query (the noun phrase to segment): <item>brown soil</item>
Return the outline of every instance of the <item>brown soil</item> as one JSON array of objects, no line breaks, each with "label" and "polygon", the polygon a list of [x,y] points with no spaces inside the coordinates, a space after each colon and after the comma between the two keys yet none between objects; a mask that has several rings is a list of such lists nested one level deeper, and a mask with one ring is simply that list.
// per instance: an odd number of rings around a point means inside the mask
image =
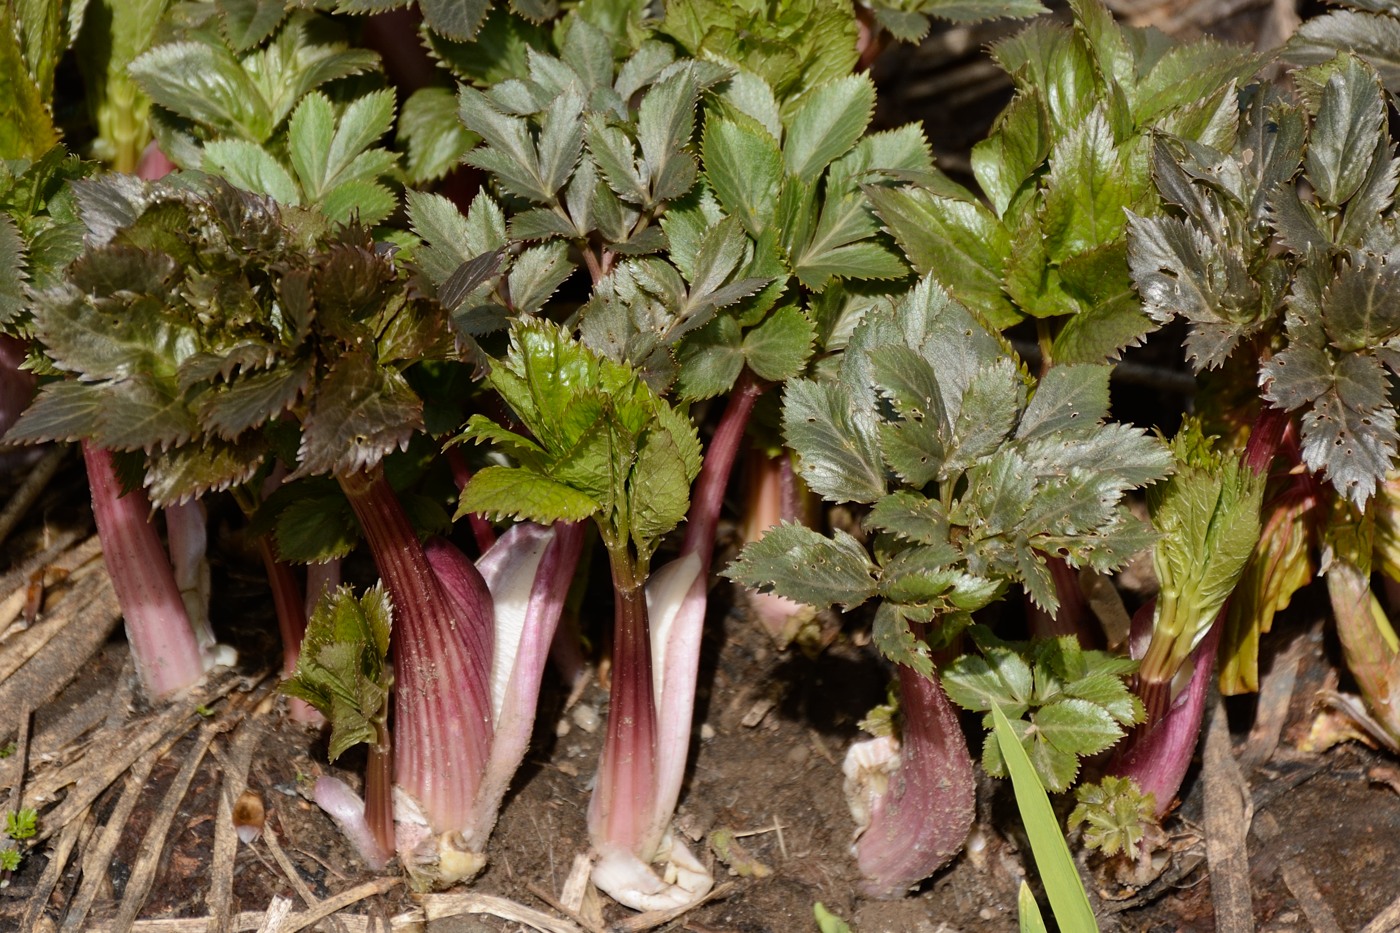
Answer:
[{"label": "brown soil", "polygon": [[[814,930],[813,905],[820,901],[862,933],[991,933],[1016,929],[1015,893],[1027,871],[1015,811],[1004,786],[984,779],[974,849],[900,902],[867,901],[856,893],[857,869],[849,853],[851,826],[842,795],[840,761],[867,709],[884,698],[885,674],[873,651],[848,633],[815,659],[775,648],[738,610],[722,604],[726,589],[718,587],[706,646],[692,769],[676,823],[725,885],[721,895],[659,929],[714,933],[794,933]],[[1276,647],[1300,636],[1302,662],[1281,744],[1263,765],[1245,774],[1255,804],[1248,857],[1254,916],[1260,930],[1361,929],[1396,895],[1392,867],[1400,856],[1400,771],[1391,760],[1352,743],[1317,755],[1301,752],[1318,690],[1335,684],[1335,666],[1319,633],[1284,626],[1273,636]],[[252,677],[210,707],[217,734],[174,814],[141,919],[208,917],[217,872],[232,871],[232,913],[265,910],[277,895],[300,899],[267,839],[238,847],[230,865],[221,868],[215,854],[221,791],[240,733],[259,728],[246,782],[266,806],[266,825],[312,899],[325,899],[373,878],[305,795],[314,776],[331,770],[353,781],[360,762],[351,753],[334,769],[326,763],[324,736],[284,720],[278,704],[255,705],[267,692],[266,678]],[[607,692],[594,680],[571,709],[554,684],[545,691],[536,738],[492,842],[490,867],[471,889],[559,915],[543,898],[557,900],[575,856],[586,850],[585,808],[606,714]],[[199,716],[155,764],[106,866],[96,863],[98,832],[79,842],[48,900],[38,928],[109,929],[171,783],[201,735]],[[1163,880],[1142,890],[1125,888],[1091,866],[1103,929],[1129,931],[1215,930],[1202,815],[1203,774],[1189,778],[1182,806],[1166,827],[1173,836]],[[36,711],[32,743],[39,743],[67,712],[94,696],[107,706],[112,725],[149,714],[123,707],[131,682],[120,637],[114,639],[59,698]],[[229,620],[240,619],[245,658],[270,648],[262,584],[236,564],[220,573]],[[53,839],[33,850],[0,897],[0,930],[19,929],[55,849]],[[773,872],[765,878],[734,875],[716,859],[706,840],[717,829],[735,830],[750,857]],[[355,917],[395,918],[415,909],[414,900],[399,887],[348,907]],[[525,926],[484,914],[465,914],[427,924],[432,933],[526,930]],[[1254,700],[1231,703],[1236,752],[1249,755]],[[64,917],[83,896],[84,860],[93,860],[86,873],[101,878],[85,921],[64,928]],[[94,825],[105,826],[125,782],[119,777],[93,806]],[[31,761],[29,787],[54,762]],[[79,745],[57,756],[59,763],[84,755]],[[607,920],[615,924],[629,912],[608,906]]]}]

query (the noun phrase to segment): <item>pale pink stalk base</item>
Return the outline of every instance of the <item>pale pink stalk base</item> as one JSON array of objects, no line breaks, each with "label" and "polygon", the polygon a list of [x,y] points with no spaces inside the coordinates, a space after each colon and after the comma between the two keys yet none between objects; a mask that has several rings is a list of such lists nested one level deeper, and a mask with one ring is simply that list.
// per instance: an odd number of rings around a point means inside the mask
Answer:
[{"label": "pale pink stalk base", "polygon": [[321,776],[314,785],[313,796],[317,804],[331,818],[372,870],[378,871],[383,869],[392,857],[392,850],[386,849],[376,837],[367,820],[365,802],[347,785],[335,777]]},{"label": "pale pink stalk base", "polygon": [[216,642],[209,616],[211,593],[210,569],[207,556],[208,540],[206,508],[200,500],[191,500],[164,507],[166,533],[175,580],[185,606],[191,627],[202,650],[208,653],[214,649]]},{"label": "pale pink stalk base", "polygon": [[[898,665],[904,728],[899,745],[897,768],[888,774],[886,790],[868,797],[868,824],[859,828],[854,850],[864,880],[860,890],[874,898],[897,898],[949,862],[961,850],[969,834],[975,814],[975,787],[972,764],[956,714],[937,680],[927,678],[905,665]],[[864,814],[853,807],[858,823]]]},{"label": "pale pink stalk base", "polygon": [[[747,501],[741,527],[744,542],[758,541],[767,530],[783,521],[795,521],[810,526],[814,521],[806,500],[809,495],[794,470],[791,456],[785,451],[774,457],[754,449],[746,461]],[[812,607],[780,595],[746,588],[745,592],[753,617],[779,647],[787,647],[815,617],[817,611]]]},{"label": "pale pink stalk base", "polygon": [[[497,650],[493,670],[493,705],[495,712],[495,737],[487,767],[479,788],[471,824],[462,831],[467,848],[482,853],[497,820],[500,806],[528,748],[533,728],[543,672],[582,549],[585,529],[581,523],[557,523],[550,528],[524,522],[505,532],[477,565],[491,589],[499,617],[512,587],[511,573],[530,574],[522,581],[527,593],[523,624],[512,651]],[[515,555],[538,547],[542,552],[535,561],[521,562]],[[504,633],[498,633],[498,646]]]},{"label": "pale pink stalk base", "polygon": [[204,658],[189,621],[168,557],[149,518],[151,507],[145,493],[137,489],[123,496],[110,453],[84,441],[82,446],[92,495],[94,517],[108,570],[125,622],[128,639],[140,681],[152,697],[163,697],[194,685],[204,676]]}]

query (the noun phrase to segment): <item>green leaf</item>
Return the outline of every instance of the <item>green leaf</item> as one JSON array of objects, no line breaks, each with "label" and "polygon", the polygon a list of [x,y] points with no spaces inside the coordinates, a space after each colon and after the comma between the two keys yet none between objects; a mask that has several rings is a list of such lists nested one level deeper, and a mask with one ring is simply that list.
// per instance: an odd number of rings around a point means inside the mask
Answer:
[{"label": "green leaf", "polygon": [[875,99],[874,86],[866,74],[857,74],[823,85],[803,96],[797,104],[786,126],[783,153],[788,172],[807,182],[813,182],[832,161],[844,154],[858,141],[868,125],[873,114]]},{"label": "green leaf", "polygon": [[839,386],[807,380],[787,382],[784,395],[783,426],[786,441],[799,455],[798,470],[813,490],[830,501],[874,502],[886,493],[885,473],[872,420],[867,413],[852,410],[849,397]]},{"label": "green leaf", "polygon": [[491,0],[420,0],[423,16],[429,28],[441,35],[460,42],[467,42],[475,37],[491,5]]},{"label": "green leaf", "polygon": [[754,121],[706,120],[702,148],[706,178],[727,213],[738,218],[750,235],[757,237],[772,222],[783,172],[783,157],[774,138]]},{"label": "green leaf", "polygon": [[536,314],[577,267],[568,260],[568,243],[555,241],[527,249],[516,258],[509,273],[510,295],[516,311],[521,314]]},{"label": "green leaf", "polygon": [[158,46],[149,50],[132,62],[129,69],[131,76],[152,100],[165,108],[220,132],[231,133],[253,143],[266,142],[275,127],[274,115],[268,101],[239,62],[227,50],[206,43],[183,41]]},{"label": "green leaf", "polygon": [[501,249],[507,245],[507,234],[504,214],[494,200],[484,192],[477,194],[464,217],[453,203],[441,195],[427,194],[409,190],[406,194],[409,221],[413,230],[425,243],[416,253],[416,259],[434,283],[440,286],[466,262]]},{"label": "green leaf", "polygon": [[847,609],[856,607],[874,595],[876,589],[875,568],[857,540],[838,529],[828,538],[800,524],[783,522],[768,529],[760,539],[747,545],[722,574],[748,586],[821,608],[838,604]]},{"label": "green leaf", "polygon": [[287,5],[281,0],[217,0],[223,32],[234,52],[244,52],[256,46],[269,36],[281,23],[287,12]]},{"label": "green leaf", "polygon": [[601,507],[599,502],[576,489],[526,468],[489,466],[477,472],[462,491],[456,517],[471,514],[480,514],[493,518],[514,518],[547,524],[556,521],[578,521],[594,515]]},{"label": "green leaf", "polygon": [[682,398],[696,400],[715,397],[729,391],[741,373],[745,362],[743,339],[740,327],[732,317],[726,315],[717,317],[704,327],[689,334],[681,344],[677,354],[679,369],[675,389]]},{"label": "green leaf", "polygon": [[776,383],[785,381],[800,374],[812,352],[815,336],[815,326],[797,306],[785,305],[776,309],[758,325],[748,330],[743,337],[742,352],[750,368],[761,378]]},{"label": "green leaf", "polygon": [[921,274],[933,274],[960,301],[983,316],[989,324],[999,329],[1015,323],[1020,318],[1001,289],[1001,281],[1011,245],[1008,233],[992,212],[976,202],[940,197],[921,189],[897,189],[869,188],[869,193],[877,211],[915,269]]},{"label": "green leaf", "polygon": [[348,555],[360,539],[359,525],[349,504],[336,487],[312,484],[315,491],[298,492],[298,487],[309,484],[293,483],[281,488],[295,494],[286,504],[269,499],[265,505],[275,511],[273,534],[278,556],[283,560],[294,563],[322,562]]},{"label": "green leaf", "polygon": [[1135,179],[1126,155],[1116,148],[1112,132],[1102,111],[1097,109],[1055,143],[1049,158],[1050,169],[1046,179],[1043,223],[1048,253],[1053,260],[1061,260],[1113,241],[1124,234],[1125,208],[1136,207],[1147,186],[1146,174]]},{"label": "green leaf", "polygon": [[28,304],[25,293],[25,285],[28,277],[26,269],[25,244],[12,218],[0,210],[0,325],[6,332],[13,333],[16,324],[26,311]]},{"label": "green leaf", "polygon": [[947,544],[949,540],[950,524],[945,510],[937,500],[929,499],[908,490],[900,490],[875,502],[866,518],[866,524],[914,542],[927,545]]},{"label": "green leaf", "polygon": [[1031,848],[1058,925],[1062,930],[1097,931],[1098,927],[1082,883],[1047,796],[1007,717],[998,706],[992,712],[996,742],[1011,777],[1019,811],[1031,843]]},{"label": "green leaf", "polygon": [[973,172],[999,218],[1004,216],[1013,198],[1049,155],[1052,139],[1047,115],[1038,91],[1033,88],[1017,94],[1001,114],[988,137],[973,146],[971,160]]},{"label": "green leaf", "polygon": [[1018,926],[1020,933],[1048,933],[1048,929],[1042,915],[1034,894],[1026,881],[1022,880],[1018,893]]},{"label": "green leaf", "polygon": [[679,67],[657,82],[646,92],[639,107],[636,125],[637,139],[649,173],[650,187],[649,204],[678,198],[691,189],[696,176],[694,157],[687,152],[694,130],[696,102],[701,88],[693,64]]},{"label": "green leaf", "polygon": [[58,142],[58,137],[48,105],[26,61],[15,28],[0,28],[0,86],[6,89],[0,103],[0,159],[36,158]]},{"label": "green leaf", "polygon": [[360,743],[379,743],[386,728],[387,705],[393,680],[392,666],[387,662],[392,615],[389,599],[381,584],[376,586],[357,599],[348,585],[322,595],[309,620],[295,674],[281,688],[288,694],[305,700],[325,713],[331,722],[329,757],[333,762],[350,747]]},{"label": "green leaf", "polygon": [[1042,376],[1017,426],[1015,436],[1019,439],[1028,439],[1065,431],[1084,430],[1107,417],[1109,406],[1109,379],[1111,367],[1103,365],[1078,365],[1074,366],[1054,366]]},{"label": "green leaf", "polygon": [[406,152],[405,172],[409,184],[424,184],[442,178],[458,164],[479,140],[456,119],[456,102],[453,93],[447,88],[431,86],[417,89],[405,102],[399,117],[396,139],[398,148]]},{"label": "green leaf", "polygon": [[96,384],[71,381],[46,383],[17,421],[3,437],[8,444],[34,443],[48,441],[73,442],[92,436],[96,429],[97,419],[106,399],[105,391]]},{"label": "green leaf", "polygon": [[1035,715],[1035,725],[1043,737],[1059,751],[1086,758],[1107,749],[1124,736],[1124,730],[1105,709],[1087,700],[1079,698],[1068,698],[1043,706]]},{"label": "green leaf", "polygon": [[253,193],[266,195],[283,204],[298,205],[302,203],[298,186],[284,167],[262,146],[245,140],[228,139],[212,141],[204,146],[203,170],[222,176],[235,185]]}]

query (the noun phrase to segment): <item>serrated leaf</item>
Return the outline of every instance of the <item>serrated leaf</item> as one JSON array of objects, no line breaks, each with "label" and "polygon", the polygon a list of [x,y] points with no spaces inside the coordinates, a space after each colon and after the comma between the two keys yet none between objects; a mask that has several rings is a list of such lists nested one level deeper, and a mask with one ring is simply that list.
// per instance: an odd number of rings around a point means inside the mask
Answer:
[{"label": "serrated leaf", "polygon": [[556,521],[579,521],[594,515],[601,507],[599,502],[582,492],[529,469],[517,467],[489,466],[475,473],[461,494],[457,515],[480,514],[492,517],[510,517],[547,524]]},{"label": "serrated leaf", "polygon": [[0,159],[36,158],[59,141],[49,108],[34,77],[26,63],[16,29],[0,27],[0,86],[6,89],[0,100]]},{"label": "serrated leaf", "polygon": [[974,202],[939,197],[918,189],[869,188],[869,194],[879,214],[917,272],[934,275],[959,300],[982,315],[992,326],[1003,329],[1020,319],[1002,291],[1001,280],[1011,244],[1007,231],[987,208]]},{"label": "serrated leaf", "polygon": [[839,386],[797,379],[787,384],[784,395],[783,418],[784,435],[788,443],[799,455],[798,470],[813,490],[830,501],[873,502],[886,493],[884,469],[871,420],[867,414],[852,410],[849,397]]},{"label": "serrated leaf", "polygon": [[677,355],[680,366],[676,383],[676,390],[682,398],[699,400],[714,397],[729,391],[741,373],[745,362],[743,339],[740,327],[732,317],[725,315],[717,317],[704,327],[689,334],[681,344]]},{"label": "serrated leaf", "polygon": [[153,505],[160,508],[194,499],[211,492],[219,492],[250,482],[261,466],[267,449],[261,438],[253,438],[249,442],[233,444],[211,438],[148,456],[145,481],[146,489]]},{"label": "serrated leaf", "polygon": [[1360,56],[1377,69],[1387,89],[1394,93],[1400,90],[1400,36],[1400,19],[1390,16],[1340,9],[1309,20],[1301,25],[1286,47],[1284,58],[1300,64],[1315,64],[1329,61],[1340,52]]},{"label": "serrated leaf", "polygon": [[815,326],[796,306],[786,305],[775,310],[757,326],[749,329],[744,335],[742,345],[743,355],[749,366],[758,377],[776,383],[785,381],[801,373],[812,352],[815,335]]},{"label": "serrated leaf", "polygon": [[638,144],[650,175],[650,201],[654,203],[674,199],[686,193],[694,183],[696,169],[693,157],[683,149],[689,146],[694,128],[695,108],[700,88],[693,65],[680,66],[653,85],[645,94],[639,107],[636,124]]},{"label": "serrated leaf", "polygon": [[491,7],[491,0],[420,0],[423,16],[429,28],[441,35],[460,42],[472,41]]},{"label": "serrated leaf", "polygon": [[1395,265],[1370,254],[1352,254],[1324,293],[1322,307],[1323,317],[1322,321],[1333,346],[1345,352],[1368,350],[1386,342],[1400,333],[1400,273]]},{"label": "serrated leaf", "polygon": [[333,475],[355,472],[377,463],[390,451],[405,446],[415,431],[422,431],[422,404],[401,374],[381,369],[365,352],[356,350],[341,356],[318,388],[311,410],[306,416],[295,476],[320,474]]},{"label": "serrated leaf", "polygon": [[908,490],[901,490],[875,501],[866,519],[868,525],[891,533],[908,540],[927,545],[944,544],[948,542],[950,526],[946,512],[937,500],[929,499]]},{"label": "serrated leaf", "polygon": [[1109,378],[1112,367],[1101,365],[1075,365],[1071,366],[1054,366],[1038,380],[1035,392],[1020,419],[1014,435],[1019,439],[1029,439],[1062,431],[1085,430],[1107,417],[1109,406]]},{"label": "serrated leaf", "polygon": [[442,87],[423,87],[413,92],[404,104],[398,120],[396,140],[399,149],[406,151],[405,170],[408,184],[423,184],[440,179],[459,163],[478,140],[456,118],[456,102],[452,91]]},{"label": "serrated leaf", "polygon": [[166,384],[145,373],[137,373],[109,386],[109,390],[97,414],[93,440],[101,447],[115,451],[164,449],[188,442],[197,429],[194,418],[181,398]]},{"label": "serrated leaf", "polygon": [[6,444],[36,443],[46,441],[74,442],[92,436],[95,430],[97,416],[105,401],[105,393],[99,385],[66,380],[45,384],[17,421],[3,437]]},{"label": "serrated leaf", "polygon": [[907,666],[923,677],[930,678],[934,677],[934,669],[927,642],[913,633],[903,607],[881,600],[872,623],[872,641],[883,656],[893,663]]},{"label": "serrated leaf", "polygon": [[768,529],[760,539],[747,545],[736,560],[723,571],[724,575],[747,586],[772,592],[817,607],[840,605],[847,609],[860,605],[874,594],[876,568],[870,561],[863,547],[850,535],[838,529],[828,538],[800,524],[783,522]]},{"label": "serrated leaf", "polygon": [[1364,412],[1348,407],[1335,392],[1329,392],[1316,400],[1302,418],[1302,460],[1314,472],[1325,471],[1330,483],[1349,500],[1362,507],[1375,492],[1376,486],[1394,461],[1398,441],[1393,408]]},{"label": "serrated leaf", "polygon": [[[1035,725],[1046,741],[1061,752],[1080,757],[1086,757],[1108,749],[1124,735],[1123,729],[1106,710],[1084,699],[1070,697],[1042,707],[1034,715]],[[1066,790],[1068,785],[1054,789],[1058,791]]]},{"label": "serrated leaf", "polygon": [[1142,218],[1129,214],[1129,260],[1135,282],[1143,298],[1143,308],[1154,320],[1164,323],[1179,314],[1193,324],[1187,341],[1188,357],[1198,371],[1219,366],[1243,337],[1258,328],[1258,288],[1239,257],[1222,253],[1216,244],[1193,226],[1171,217]]},{"label": "serrated leaf", "polygon": [[511,301],[516,311],[521,314],[536,314],[577,267],[568,260],[568,243],[555,241],[526,249],[515,260],[508,275]]},{"label": "serrated leaf", "polygon": [[294,563],[322,562],[348,555],[360,539],[359,525],[347,501],[334,489],[325,494],[296,498],[277,512],[273,533],[278,554],[281,559]]},{"label": "serrated leaf", "polygon": [[289,367],[243,376],[230,385],[209,395],[199,408],[199,417],[202,428],[230,440],[247,430],[257,427],[288,410],[308,388],[311,378],[309,367]]},{"label": "serrated leaf", "polygon": [[238,139],[222,139],[205,144],[203,170],[220,175],[238,187],[254,193],[267,195],[282,204],[297,205],[301,204],[301,194],[296,183],[284,167],[263,147],[255,143]]},{"label": "serrated leaf", "polygon": [[783,156],[771,134],[755,123],[720,119],[706,121],[702,142],[702,148],[706,177],[720,202],[730,215],[738,218],[750,235],[757,237],[772,221],[783,173]]},{"label": "serrated leaf", "polygon": [[787,122],[783,143],[783,154],[788,173],[810,183],[834,160],[844,154],[856,143],[867,127],[873,114],[875,98],[874,86],[867,75],[859,74],[828,83],[809,92],[800,99]]},{"label": "serrated leaf", "polygon": [[268,101],[238,61],[224,49],[209,44],[186,41],[157,46],[144,53],[129,65],[130,75],[154,102],[178,114],[220,131],[233,133],[247,141],[260,143],[268,139],[275,126],[274,115]]},{"label": "serrated leaf", "polygon": [[484,192],[476,195],[465,217],[453,203],[441,195],[427,194],[409,190],[406,194],[409,221],[415,232],[426,244],[416,252],[416,258],[432,282],[440,286],[465,263],[483,255],[502,249],[507,243],[505,219],[500,207]]},{"label": "serrated leaf", "polygon": [[1367,174],[1374,143],[1386,119],[1386,108],[1380,87],[1371,71],[1351,56],[1341,56],[1330,68],[1304,159],[1308,178],[1323,204],[1333,206],[1341,205],[1356,192]]},{"label": "serrated leaf", "polygon": [[1049,256],[1057,261],[1111,242],[1123,235],[1126,208],[1135,207],[1146,186],[1146,176],[1134,179],[1124,157],[1115,144],[1113,133],[1102,111],[1097,109],[1058,141],[1050,154],[1042,221]]},{"label": "serrated leaf", "polygon": [[283,0],[217,0],[224,35],[235,52],[243,52],[256,46],[270,35],[282,21],[287,12],[287,6]]},{"label": "serrated leaf", "polygon": [[1038,91],[1031,89],[1017,94],[999,117],[989,136],[973,146],[971,157],[972,170],[998,216],[1002,218],[1017,192],[1049,155],[1052,140],[1047,116]]}]

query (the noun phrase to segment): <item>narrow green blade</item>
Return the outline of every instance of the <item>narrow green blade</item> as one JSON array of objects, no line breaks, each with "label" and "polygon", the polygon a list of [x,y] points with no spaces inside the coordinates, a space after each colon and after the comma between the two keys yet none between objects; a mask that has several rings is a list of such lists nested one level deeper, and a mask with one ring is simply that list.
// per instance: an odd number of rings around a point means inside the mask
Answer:
[{"label": "narrow green blade", "polygon": [[1018,807],[1029,838],[1035,862],[1048,895],[1054,915],[1060,930],[1098,931],[1098,926],[1064,837],[1060,830],[1048,797],[1029,759],[999,706],[994,705],[991,710],[998,743],[1012,781]]}]

